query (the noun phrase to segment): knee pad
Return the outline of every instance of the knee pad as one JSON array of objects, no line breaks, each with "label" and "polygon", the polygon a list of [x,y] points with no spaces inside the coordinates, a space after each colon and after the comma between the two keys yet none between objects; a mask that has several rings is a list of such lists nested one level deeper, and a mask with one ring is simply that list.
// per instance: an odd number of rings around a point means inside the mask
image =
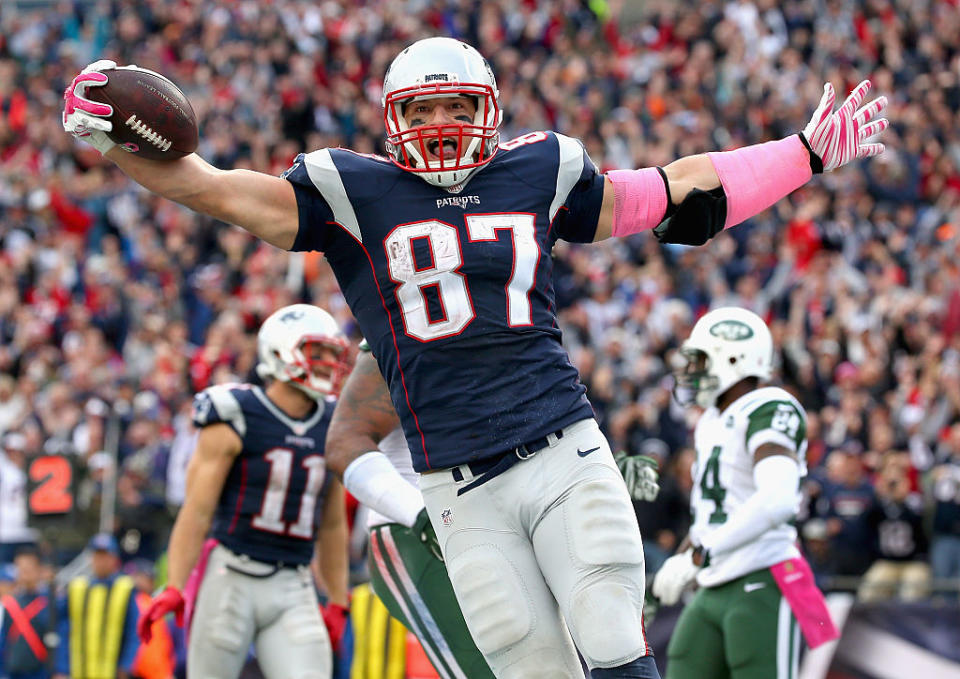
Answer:
[{"label": "knee pad", "polygon": [[641,566],[633,568],[632,578],[625,573],[616,575],[604,574],[581,588],[571,596],[569,626],[578,648],[590,667],[612,667],[646,653],[647,647],[642,619],[643,593],[643,570]]},{"label": "knee pad", "polygon": [[[531,631],[533,622],[532,603],[518,584],[521,580],[521,575],[513,564],[497,546],[488,544],[475,546],[459,554],[447,564],[449,575],[467,625],[479,650],[485,655],[491,655],[521,640]],[[504,579],[501,575],[508,571],[514,576]]]},{"label": "knee pad", "polygon": [[569,540],[573,554],[582,563],[593,566],[611,566],[617,564],[642,565],[644,560],[641,538],[634,510],[623,482],[615,468],[604,467],[604,474],[579,483],[571,492],[564,504],[565,520]]}]

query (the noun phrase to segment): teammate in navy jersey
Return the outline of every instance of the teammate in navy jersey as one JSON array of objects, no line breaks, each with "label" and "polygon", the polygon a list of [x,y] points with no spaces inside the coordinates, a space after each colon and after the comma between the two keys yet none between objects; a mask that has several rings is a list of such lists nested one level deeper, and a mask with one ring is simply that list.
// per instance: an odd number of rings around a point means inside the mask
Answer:
[{"label": "teammate in navy jersey", "polygon": [[[95,62],[78,75],[65,92],[64,129],[93,145],[142,186],[200,212],[237,225],[283,249],[322,249],[376,358],[402,422],[429,515],[471,634],[496,676],[582,676],[571,638],[597,677],[656,677],[641,621],[644,584],[642,544],[627,492],[577,375],[561,345],[553,298],[551,248],[557,239],[586,243],[651,230],[664,242],[702,244],[718,232],[758,213],[820,173],[884,150],[868,139],[886,128],[886,119],[875,119],[887,101],[882,97],[861,105],[871,83],[863,81],[836,111],[830,84],[805,130],[784,139],[725,152],[684,157],[664,167],[600,173],[577,141],[551,132],[533,132],[500,145],[498,89],[490,66],[471,46],[443,37],[416,42],[397,56],[384,78],[383,97],[387,158],[327,148],[300,156],[281,179],[245,170],[219,171],[194,154],[174,161],[149,161],[114,147],[102,110],[83,97],[87,87],[103,85],[112,62]],[[377,488],[392,486],[389,465],[373,465],[365,482]]]},{"label": "teammate in navy jersey", "polygon": [[[255,644],[259,663],[267,678],[323,679],[332,676],[331,641],[335,648],[347,617],[348,538],[342,485],[326,468],[323,446],[339,387],[346,374],[347,344],[332,316],[317,307],[299,304],[279,309],[266,319],[258,333],[258,375],[271,381],[265,389],[245,383],[211,386],[194,397],[193,419],[200,432],[188,470],[186,500],[176,519],[169,546],[169,583],[141,619],[140,634],[148,639],[151,622],[171,611],[181,620],[188,577],[200,559],[199,581],[189,633],[187,675],[212,679],[232,679],[239,676],[251,643]],[[322,616],[310,566],[317,545],[319,573],[329,601]],[[204,551],[204,540],[209,535],[217,545]]]}]

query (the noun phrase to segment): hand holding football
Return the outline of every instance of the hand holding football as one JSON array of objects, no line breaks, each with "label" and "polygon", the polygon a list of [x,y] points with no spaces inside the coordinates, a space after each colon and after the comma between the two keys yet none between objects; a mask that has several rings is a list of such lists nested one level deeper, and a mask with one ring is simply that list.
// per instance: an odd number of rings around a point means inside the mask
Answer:
[{"label": "hand holding football", "polygon": [[198,142],[198,126],[196,116],[187,98],[175,84],[158,73],[134,66],[126,66],[99,71],[108,78],[106,85],[88,88],[86,96],[91,100],[110,105],[114,109],[109,119],[113,129],[106,135],[124,150],[152,160],[172,160],[195,152]]}]

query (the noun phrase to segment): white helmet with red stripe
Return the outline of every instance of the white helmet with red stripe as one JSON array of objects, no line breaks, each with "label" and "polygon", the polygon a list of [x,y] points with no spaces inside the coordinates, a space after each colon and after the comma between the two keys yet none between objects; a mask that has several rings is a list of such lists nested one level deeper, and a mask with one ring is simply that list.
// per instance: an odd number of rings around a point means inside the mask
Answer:
[{"label": "white helmet with red stripe", "polygon": [[[447,188],[462,184],[472,172],[488,163],[496,151],[499,140],[499,127],[502,117],[498,102],[499,94],[493,73],[487,61],[472,46],[451,38],[436,37],[418,41],[405,49],[393,60],[385,76],[382,101],[387,135],[386,147],[389,155],[398,166],[416,174],[432,185]],[[412,101],[468,95],[476,100],[476,111],[472,123],[459,122],[442,125],[421,125],[410,128],[404,117],[404,106]],[[444,140],[457,144],[453,158],[444,158],[442,152],[437,159],[428,159],[428,146],[433,143],[443,146]]]},{"label": "white helmet with red stripe", "polygon": [[257,373],[263,379],[271,378],[286,382],[300,389],[312,398],[319,399],[329,395],[336,396],[349,370],[348,355],[348,342],[335,320],[329,313],[315,306],[304,304],[293,304],[277,310],[264,321],[258,333],[258,358]]}]

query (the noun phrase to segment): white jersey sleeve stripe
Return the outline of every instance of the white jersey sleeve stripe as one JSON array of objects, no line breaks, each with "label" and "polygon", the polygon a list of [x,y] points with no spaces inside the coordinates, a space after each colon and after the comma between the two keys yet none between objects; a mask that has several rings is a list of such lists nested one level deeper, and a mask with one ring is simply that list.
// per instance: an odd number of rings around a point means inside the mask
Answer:
[{"label": "white jersey sleeve stripe", "polygon": [[357,241],[362,242],[360,227],[353,207],[348,197],[341,177],[334,163],[329,149],[321,149],[305,155],[303,159],[309,177],[330,207],[337,222],[347,229]]},{"label": "white jersey sleeve stripe", "polygon": [[561,206],[566,202],[568,195],[582,174],[584,165],[584,153],[583,148],[577,140],[555,132],[558,143],[559,151],[559,162],[555,195],[550,207],[549,218],[552,222]]},{"label": "white jersey sleeve stripe", "polygon": [[225,422],[229,422],[241,437],[245,436],[246,428],[245,418],[241,407],[238,401],[232,392],[227,388],[218,387],[208,388],[207,393],[221,420]]}]

